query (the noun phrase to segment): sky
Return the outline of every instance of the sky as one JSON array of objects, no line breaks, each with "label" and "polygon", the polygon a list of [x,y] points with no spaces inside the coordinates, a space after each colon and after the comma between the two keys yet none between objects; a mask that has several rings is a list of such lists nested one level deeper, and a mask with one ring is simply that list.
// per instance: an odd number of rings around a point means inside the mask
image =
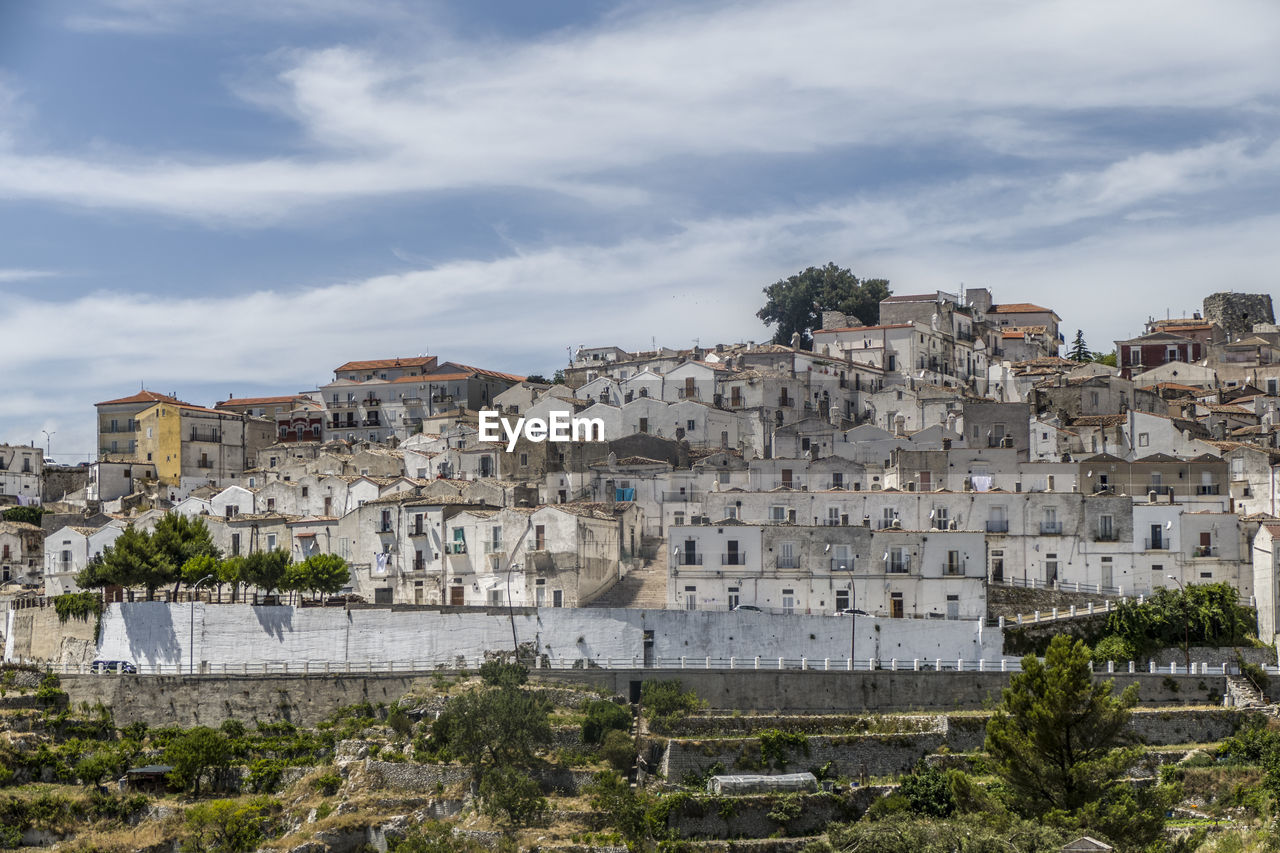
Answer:
[{"label": "sky", "polygon": [[1280,5],[1269,0],[966,2],[828,0],[704,2],[337,0],[0,0],[0,304],[4,308],[0,443],[47,443],[60,463],[94,457],[94,403],[149,388],[205,406],[226,398],[312,391],[346,360],[422,354],[508,372],[551,374],[578,345],[642,348],[768,339],[756,315],[767,284],[829,260],[904,294],[987,286],[997,301],[1049,305],[1097,351],[1140,332],[1149,316],[1186,316],[1214,291],[1271,292],[1280,256]]}]

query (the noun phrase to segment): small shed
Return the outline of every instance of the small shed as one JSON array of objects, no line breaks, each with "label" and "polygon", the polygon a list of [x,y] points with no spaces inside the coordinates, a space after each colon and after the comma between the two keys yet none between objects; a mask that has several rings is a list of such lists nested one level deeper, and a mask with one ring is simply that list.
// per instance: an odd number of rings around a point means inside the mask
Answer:
[{"label": "small shed", "polygon": [[1096,839],[1086,836],[1084,836],[1065,845],[1061,849],[1062,853],[1106,853],[1113,851],[1113,847]]},{"label": "small shed", "polygon": [[708,792],[716,794],[744,795],[749,794],[801,792],[815,792],[818,787],[817,779],[811,772],[789,774],[771,775],[753,774],[712,776],[707,783]]},{"label": "small shed", "polygon": [[122,782],[124,789],[131,791],[161,794],[165,792],[167,785],[167,776],[174,769],[170,765],[146,765],[141,767],[128,769]]}]

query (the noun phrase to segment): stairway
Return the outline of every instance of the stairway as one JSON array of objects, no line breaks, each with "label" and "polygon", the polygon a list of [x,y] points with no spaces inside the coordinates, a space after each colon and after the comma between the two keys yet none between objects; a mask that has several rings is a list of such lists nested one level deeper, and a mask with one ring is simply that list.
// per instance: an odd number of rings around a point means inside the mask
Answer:
[{"label": "stairway", "polygon": [[1251,681],[1242,675],[1229,675],[1227,679],[1227,706],[1237,708],[1253,708],[1260,709],[1266,706],[1263,698]]},{"label": "stairway", "polygon": [[659,548],[655,559],[645,560],[643,565],[630,571],[602,595],[585,606],[592,608],[662,609],[666,607],[668,576],[664,548]]}]

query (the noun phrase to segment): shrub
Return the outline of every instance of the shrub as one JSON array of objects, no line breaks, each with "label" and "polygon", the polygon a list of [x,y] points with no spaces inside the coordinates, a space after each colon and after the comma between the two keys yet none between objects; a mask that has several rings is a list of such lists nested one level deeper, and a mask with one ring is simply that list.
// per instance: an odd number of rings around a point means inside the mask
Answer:
[{"label": "shrub", "polygon": [[387,717],[387,723],[397,735],[403,738],[411,735],[413,728],[413,722],[405,712],[399,708],[394,708]]},{"label": "shrub", "polygon": [[315,777],[312,781],[312,786],[324,796],[334,796],[342,783],[342,778],[336,772],[328,772]]},{"label": "shrub", "polygon": [[611,701],[605,700],[592,700],[585,708],[586,718],[582,726],[583,741],[587,743],[601,743],[608,732],[612,730],[628,731],[633,718],[627,709]]},{"label": "shrub", "polygon": [[250,766],[246,781],[249,790],[255,793],[274,793],[279,787],[285,765],[281,761],[273,759],[260,759],[253,762]]},{"label": "shrub", "polygon": [[497,767],[486,770],[480,782],[479,791],[483,810],[487,815],[512,825],[524,825],[547,811],[547,802],[537,782],[525,773],[510,767]]},{"label": "shrub", "polygon": [[606,732],[600,750],[601,757],[613,767],[621,772],[627,772],[635,762],[636,754],[635,745],[630,735],[623,731],[614,729]]},{"label": "shrub", "polygon": [[1095,645],[1092,651],[1092,661],[1096,664],[1104,664],[1110,661],[1121,663],[1136,660],[1136,651],[1132,643],[1127,639],[1118,635],[1112,634],[1104,637]]},{"label": "shrub", "polygon": [[479,673],[487,685],[499,687],[517,687],[526,683],[528,675],[528,669],[521,664],[498,660],[490,660],[481,665]]},{"label": "shrub", "polygon": [[914,773],[903,778],[900,783],[899,791],[907,800],[911,812],[918,815],[944,818],[949,816],[955,811],[956,805],[950,782],[946,774],[934,767],[925,766],[917,769]]}]

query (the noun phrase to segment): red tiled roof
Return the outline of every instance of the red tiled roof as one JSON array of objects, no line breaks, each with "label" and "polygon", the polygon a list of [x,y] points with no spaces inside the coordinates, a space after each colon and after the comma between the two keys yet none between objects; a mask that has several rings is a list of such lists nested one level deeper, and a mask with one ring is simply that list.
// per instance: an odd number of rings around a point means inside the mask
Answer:
[{"label": "red tiled roof", "polygon": [[410,358],[400,358],[352,361],[346,363],[335,368],[335,373],[343,371],[378,369],[392,367],[416,367],[429,368],[435,365],[438,360],[436,356],[421,356]]},{"label": "red tiled roof", "polygon": [[171,396],[152,391],[142,390],[136,394],[126,397],[96,403],[95,406],[134,403],[146,403],[165,402],[183,405],[190,405]]},{"label": "red tiled roof", "polygon": [[229,406],[254,406],[291,403],[306,399],[303,395],[289,395],[285,396],[249,398],[232,398],[215,404],[215,409]]},{"label": "red tiled roof", "polygon": [[990,309],[989,313],[1055,313],[1050,309],[1030,303],[1011,303],[994,305]]}]

